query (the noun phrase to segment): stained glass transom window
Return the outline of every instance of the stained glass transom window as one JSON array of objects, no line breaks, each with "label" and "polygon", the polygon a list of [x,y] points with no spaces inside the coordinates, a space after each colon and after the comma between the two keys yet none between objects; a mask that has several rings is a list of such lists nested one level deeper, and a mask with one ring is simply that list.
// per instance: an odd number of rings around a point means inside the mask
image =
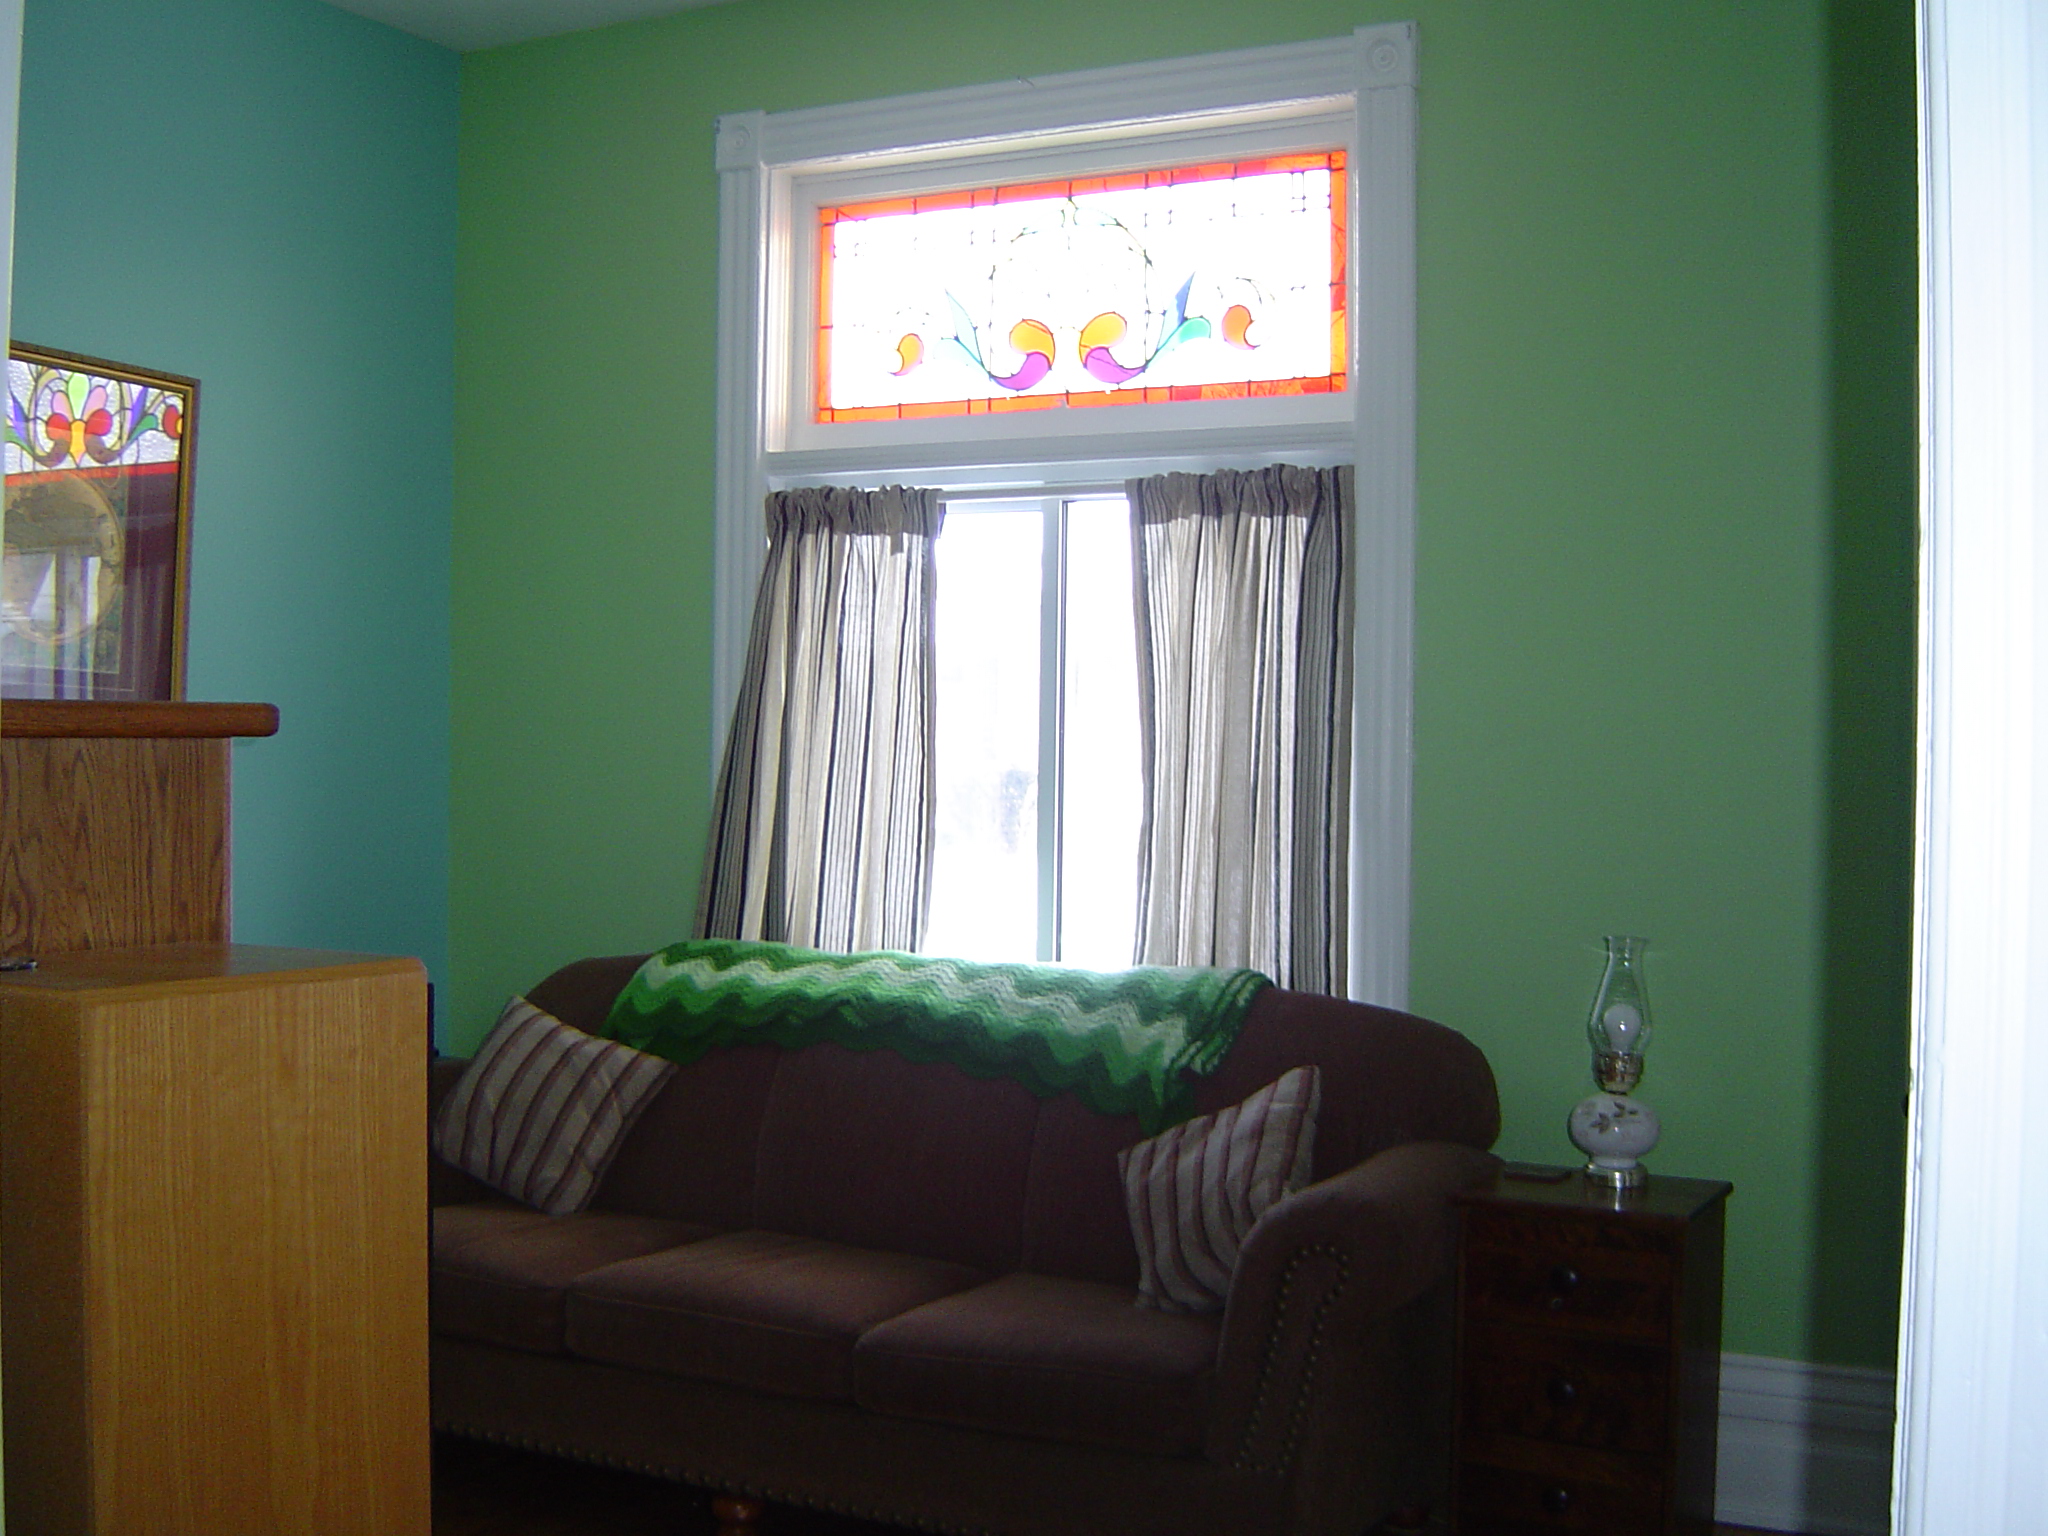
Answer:
[{"label": "stained glass transom window", "polygon": [[101,375],[85,370],[9,358],[7,416],[4,432],[4,470],[9,477],[41,472],[177,463],[180,453],[185,402],[176,391]]},{"label": "stained glass transom window", "polygon": [[1345,388],[1345,155],[1331,151],[925,195],[820,209],[816,420],[830,422],[969,415],[1056,407],[1314,394]]}]

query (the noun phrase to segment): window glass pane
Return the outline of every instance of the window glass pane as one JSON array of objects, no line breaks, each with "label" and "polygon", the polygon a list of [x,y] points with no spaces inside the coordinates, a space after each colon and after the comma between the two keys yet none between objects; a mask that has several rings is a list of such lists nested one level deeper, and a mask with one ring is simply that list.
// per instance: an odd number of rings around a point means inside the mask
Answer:
[{"label": "window glass pane", "polygon": [[926,953],[982,960],[1031,960],[1037,954],[1040,631],[1043,522],[1036,506],[1024,509],[949,508],[937,547],[937,606],[936,837],[931,915],[923,947]]},{"label": "window glass pane", "polygon": [[1132,964],[1142,797],[1129,516],[1126,501],[1119,498],[1069,503],[1067,531],[1060,955],[1063,961],[1093,969],[1119,970]]},{"label": "window glass pane", "polygon": [[1334,151],[1017,186],[995,187],[820,209],[817,420],[974,414],[1030,408],[1330,392],[1344,388],[1345,156]]}]

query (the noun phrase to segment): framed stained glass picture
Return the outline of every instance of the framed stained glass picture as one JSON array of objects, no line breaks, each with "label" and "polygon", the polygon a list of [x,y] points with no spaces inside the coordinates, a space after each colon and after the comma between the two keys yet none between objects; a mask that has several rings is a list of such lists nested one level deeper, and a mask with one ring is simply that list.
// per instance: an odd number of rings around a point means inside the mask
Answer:
[{"label": "framed stained glass picture", "polygon": [[818,208],[815,423],[982,415],[1050,408],[1341,393],[1348,383],[1346,154],[1336,149],[1033,183],[997,185]]},{"label": "framed stained glass picture", "polygon": [[0,554],[0,695],[21,698],[161,700],[182,698],[191,475],[198,383],[190,378],[17,343],[10,346],[4,450],[4,554]]}]

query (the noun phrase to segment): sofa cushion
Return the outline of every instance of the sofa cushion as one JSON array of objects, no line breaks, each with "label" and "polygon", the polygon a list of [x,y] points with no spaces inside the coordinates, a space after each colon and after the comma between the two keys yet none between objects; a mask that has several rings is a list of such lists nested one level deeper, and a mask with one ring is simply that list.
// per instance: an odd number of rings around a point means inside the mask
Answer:
[{"label": "sofa cushion", "polygon": [[567,1348],[586,1358],[788,1395],[844,1399],[851,1396],[851,1355],[856,1339],[879,1322],[981,1282],[985,1274],[956,1264],[858,1248],[797,1236],[749,1229],[621,1263],[581,1277],[568,1302]]},{"label": "sofa cushion", "polygon": [[611,1264],[710,1236],[714,1229],[696,1224],[607,1212],[551,1217],[508,1200],[441,1206],[432,1211],[430,1302],[432,1327],[439,1332],[523,1350],[554,1353],[562,1350],[564,1287],[580,1275]]},{"label": "sofa cushion", "polygon": [[909,1311],[866,1332],[855,1349],[855,1400],[861,1407],[883,1414],[1150,1454],[1193,1456],[1203,1444],[1221,1320],[1212,1316],[1168,1314],[1138,1307],[1128,1287],[1021,1272]]},{"label": "sofa cushion", "polygon": [[522,998],[514,997],[441,1107],[435,1123],[434,1148],[444,1160],[496,1190],[555,1216],[574,1214],[586,1207],[623,1139],[652,1096],[676,1071],[675,1065],[617,1043],[598,1039],[563,1023]]},{"label": "sofa cushion", "polygon": [[1139,1301],[1166,1311],[1219,1312],[1225,1304],[1241,1247],[1266,1209],[1309,1182],[1319,1089],[1319,1068],[1312,1065],[1294,1068],[1238,1104],[1174,1127],[1118,1155],[1132,1232],[1140,1262]]}]

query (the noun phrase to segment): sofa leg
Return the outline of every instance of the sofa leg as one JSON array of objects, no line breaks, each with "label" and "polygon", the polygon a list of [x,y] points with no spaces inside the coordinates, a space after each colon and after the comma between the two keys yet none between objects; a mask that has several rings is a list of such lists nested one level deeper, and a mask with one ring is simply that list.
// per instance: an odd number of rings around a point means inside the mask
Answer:
[{"label": "sofa leg", "polygon": [[760,1536],[760,1523],[764,1506],[760,1500],[721,1494],[712,1500],[712,1512],[718,1523],[718,1536]]}]

